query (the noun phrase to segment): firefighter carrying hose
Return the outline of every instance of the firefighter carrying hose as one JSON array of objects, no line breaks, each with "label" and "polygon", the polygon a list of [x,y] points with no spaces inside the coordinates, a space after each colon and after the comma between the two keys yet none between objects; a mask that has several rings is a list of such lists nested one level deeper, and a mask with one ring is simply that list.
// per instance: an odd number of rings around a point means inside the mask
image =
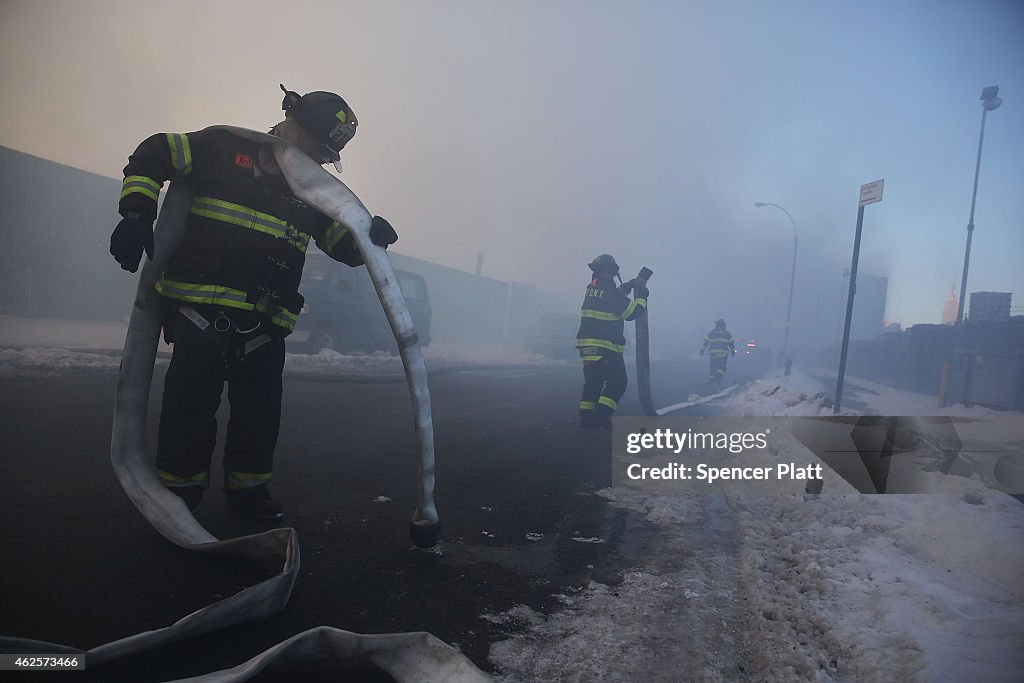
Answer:
[{"label": "firefighter carrying hose", "polygon": [[[612,256],[603,253],[588,264],[593,274],[582,305],[581,318],[576,344],[583,362],[584,382],[579,408],[580,426],[586,429],[611,429],[611,418],[617,407],[617,403],[626,390],[628,380],[623,356],[625,347],[624,321],[636,319],[645,313],[649,291],[641,281],[635,279],[616,287],[614,279],[619,275],[619,267]],[[629,291],[635,295],[630,301]]]},{"label": "firefighter carrying hose", "polygon": [[[159,428],[156,468],[159,479],[194,511],[209,483],[210,462],[217,432],[216,414],[226,380],[231,410],[224,450],[224,489],[227,502],[244,515],[268,521],[283,517],[282,508],[270,495],[269,486],[280,422],[285,341],[304,302],[298,290],[309,239],[332,258],[353,267],[364,264],[348,229],[294,198],[270,148],[215,126],[191,134],[159,133],[145,139],[128,159],[119,205],[120,221],[111,235],[110,252],[125,271],[136,272],[144,250],[152,260],[158,195],[166,180],[184,182],[196,189],[184,236],[155,287],[165,302],[164,336],[174,349],[165,380]],[[285,118],[269,132],[293,144],[320,165],[333,162],[340,171],[340,152],[356,133],[357,118],[339,95],[318,90],[302,96],[283,87]],[[369,237],[384,248],[398,239],[387,220],[374,216]]]},{"label": "firefighter carrying hose", "polygon": [[718,319],[715,324],[715,328],[709,332],[704,341],[700,352],[702,356],[708,351],[710,366],[710,377],[713,384],[717,386],[721,385],[727,366],[728,358],[736,353],[734,339],[727,329],[725,319]]}]

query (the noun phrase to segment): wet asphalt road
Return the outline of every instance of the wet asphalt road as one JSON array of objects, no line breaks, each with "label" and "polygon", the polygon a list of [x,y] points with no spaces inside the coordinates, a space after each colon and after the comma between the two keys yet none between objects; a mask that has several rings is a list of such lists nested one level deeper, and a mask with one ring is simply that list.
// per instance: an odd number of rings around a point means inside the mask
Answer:
[{"label": "wet asphalt road", "polygon": [[[646,522],[608,504],[594,493],[610,484],[610,437],[578,430],[575,414],[581,377],[578,367],[470,369],[433,375],[431,381],[437,464],[436,500],[443,529],[441,556],[412,549],[406,530],[415,504],[415,443],[405,383],[352,383],[288,379],[273,491],[285,507],[285,523],[298,531],[303,563],[291,600],[282,612],[263,622],[236,626],[98,669],[75,679],[153,681],[191,676],[233,666],[310,627],[326,625],[364,633],[427,631],[462,650],[480,669],[493,670],[486,657],[491,643],[506,638],[517,627],[481,618],[523,603],[544,614],[558,607],[555,595],[595,580],[610,583],[654,542]],[[121,491],[108,462],[115,377],[114,373],[44,378],[4,378],[0,387],[0,434],[4,450],[0,491],[3,500],[0,633],[88,649],[138,632],[161,627],[258,581],[266,574],[242,561],[202,556],[176,548],[153,531]],[[214,484],[195,516],[212,534],[225,539],[265,528],[236,517],[220,499],[219,450],[214,457]],[[703,388],[703,366],[654,368],[655,405],[674,403]],[[154,442],[162,371],[154,377],[149,439]],[[621,403],[620,415],[641,414],[633,384]],[[573,536],[607,538],[604,544],[574,543]],[[540,541],[527,541],[526,534],[544,534]]]}]

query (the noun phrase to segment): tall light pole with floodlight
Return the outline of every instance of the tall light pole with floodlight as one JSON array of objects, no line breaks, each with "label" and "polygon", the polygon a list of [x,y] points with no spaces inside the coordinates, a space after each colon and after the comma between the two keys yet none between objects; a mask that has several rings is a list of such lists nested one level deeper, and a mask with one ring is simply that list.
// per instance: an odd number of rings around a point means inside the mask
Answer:
[{"label": "tall light pole with floodlight", "polygon": [[1001,105],[1002,101],[998,96],[999,86],[988,86],[983,89],[980,99],[982,103],[982,113],[981,124],[969,219],[967,227],[967,238],[956,324],[959,325],[963,322],[964,306],[967,295],[967,280],[972,239],[974,228],[974,216],[984,133],[987,112],[995,110]]},{"label": "tall light pole with floodlight", "polygon": [[791,320],[791,312],[794,287],[798,240],[795,221],[786,209],[774,203],[755,202],[754,206],[758,208],[769,206],[777,208],[787,215],[791,223],[793,230],[793,256],[788,300],[782,354],[782,359],[784,363],[788,358],[788,342]]}]

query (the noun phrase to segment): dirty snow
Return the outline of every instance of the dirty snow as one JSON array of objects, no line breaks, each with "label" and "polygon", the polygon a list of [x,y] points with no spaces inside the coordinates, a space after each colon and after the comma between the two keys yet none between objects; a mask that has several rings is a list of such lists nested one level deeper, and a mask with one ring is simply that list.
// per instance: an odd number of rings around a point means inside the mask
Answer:
[{"label": "dirty snow", "polygon": [[[620,575],[618,583],[591,583],[572,595],[561,597],[564,607],[536,623],[511,622],[508,638],[493,645],[490,656],[507,681],[545,680],[668,681],[1014,681],[1024,680],[1024,504],[974,478],[944,477],[942,493],[922,495],[860,495],[840,478],[826,473],[824,495],[804,495],[801,482],[790,490],[754,491],[742,482],[726,482],[712,495],[662,495],[610,489],[601,492],[612,504],[643,512],[661,533],[660,548],[636,555],[634,566]],[[959,428],[975,440],[1016,450],[1017,461],[1024,457],[1024,415],[960,406],[935,410],[935,397],[917,395],[848,377],[844,395],[873,415],[955,415],[978,419]],[[753,416],[808,416],[833,414],[824,382],[804,373],[760,379],[719,404],[726,414]],[[738,599],[732,601],[713,568],[700,563],[709,546],[730,540],[736,544],[734,588]],[[694,520],[717,494],[726,502],[707,519],[724,525],[715,536],[702,536]],[[795,439],[779,439],[780,448],[808,462],[818,460]],[[736,638],[729,651],[722,647],[723,623]],[[712,633],[716,637],[695,643],[694,628]],[[697,580],[708,581],[715,590],[693,589]],[[843,415],[858,415],[844,402]]]},{"label": "dirty snow", "polygon": [[74,351],[62,349],[26,348],[24,349],[0,349],[0,377],[14,375],[29,375],[33,376],[48,375],[83,374],[93,372],[105,372],[116,371],[120,362],[120,356],[108,355],[98,353]]},{"label": "dirty snow", "polygon": [[[401,358],[382,352],[363,354],[344,354],[331,350],[321,350],[317,355],[286,353],[285,374],[294,377],[332,377],[353,376],[405,378]],[[566,366],[566,362],[551,359],[511,347],[493,346],[486,349],[457,345],[436,343],[422,350],[429,373],[471,367],[476,368],[490,366],[503,367],[524,365],[533,366]]]}]

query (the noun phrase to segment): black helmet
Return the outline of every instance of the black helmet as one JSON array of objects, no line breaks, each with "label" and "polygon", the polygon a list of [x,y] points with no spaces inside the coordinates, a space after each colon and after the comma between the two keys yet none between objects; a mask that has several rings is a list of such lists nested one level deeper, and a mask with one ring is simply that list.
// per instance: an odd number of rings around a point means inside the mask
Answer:
[{"label": "black helmet", "polygon": [[606,274],[610,277],[618,275],[619,271],[619,267],[614,258],[608,254],[601,254],[592,261],[588,265],[595,274],[601,273]]},{"label": "black helmet", "polygon": [[281,107],[286,113],[286,117],[295,119],[321,146],[325,161],[339,161],[341,149],[354,137],[358,123],[354,113],[344,100],[338,94],[322,91],[316,91],[300,96],[296,92],[287,90],[282,83],[281,88],[285,93]]},{"label": "black helmet", "polygon": [[718,319],[715,324],[716,324],[716,327],[726,327],[726,321],[723,319]]}]

